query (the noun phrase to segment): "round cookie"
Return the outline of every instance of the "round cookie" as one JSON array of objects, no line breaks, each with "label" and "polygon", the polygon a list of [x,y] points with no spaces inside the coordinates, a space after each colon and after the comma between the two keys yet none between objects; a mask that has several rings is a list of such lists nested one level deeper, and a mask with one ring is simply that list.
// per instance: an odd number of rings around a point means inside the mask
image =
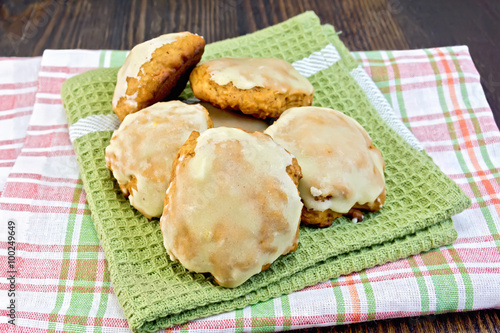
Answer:
[{"label": "round cookie", "polygon": [[274,58],[228,58],[215,59],[203,62],[197,65],[191,73],[190,78],[191,87],[195,96],[202,101],[206,101],[222,109],[239,110],[243,113],[259,118],[278,118],[283,111],[291,107],[312,105],[314,89],[311,83],[296,70],[286,61]]},{"label": "round cookie", "polygon": [[137,45],[131,50],[117,76],[117,82],[112,101],[113,109],[121,121],[128,115],[165,99],[169,100],[177,97],[184,89],[192,69],[200,60],[206,43],[202,37],[188,32],[181,32],[162,35]]},{"label": "round cookie", "polygon": [[165,194],[170,180],[172,165],[178,151],[193,131],[201,132],[213,126],[206,109],[200,105],[188,105],[178,101],[157,103],[140,111],[126,117],[118,129],[114,132],[109,145],[105,150],[106,165],[113,173],[122,191],[134,207],[149,219],[161,216]]},{"label": "round cookie", "polygon": [[268,268],[279,256],[296,250],[298,242],[298,230],[302,206],[297,187],[301,174],[300,168],[295,158],[268,136],[259,132],[249,133],[239,129],[224,127],[217,127],[199,134],[194,132],[181,148],[173,165],[172,178],[165,197],[165,207],[160,221],[166,249],[172,260],[177,260],[188,270],[201,273],[207,272],[212,274],[219,285],[232,288],[240,285],[252,276]]},{"label": "round cookie", "polygon": [[314,107],[290,108],[264,132],[272,137],[276,141],[296,157],[302,169],[303,177],[299,184],[299,189],[304,205],[302,216],[302,220],[305,224],[324,227],[332,225],[332,220],[343,215],[351,216],[355,221],[363,219],[362,210],[376,211],[382,208],[385,200],[385,183],[384,172],[385,164],[380,151],[375,148],[369,135],[358,122],[338,111],[326,108]]}]

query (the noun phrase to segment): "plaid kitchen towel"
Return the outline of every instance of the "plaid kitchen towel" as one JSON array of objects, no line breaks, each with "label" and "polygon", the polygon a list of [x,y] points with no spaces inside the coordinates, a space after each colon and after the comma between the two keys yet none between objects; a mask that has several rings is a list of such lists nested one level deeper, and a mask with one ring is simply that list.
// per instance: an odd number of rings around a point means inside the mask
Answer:
[{"label": "plaid kitchen towel", "polygon": [[[200,331],[212,329],[243,330],[276,330],[436,312],[464,310],[498,306],[498,211],[498,157],[494,154],[499,135],[479,84],[478,75],[465,48],[444,48],[431,50],[407,51],[395,56],[387,52],[358,54],[357,58],[368,69],[387,97],[399,95],[399,105],[404,105],[407,117],[420,110],[419,118],[403,118],[412,130],[424,124],[427,116],[433,125],[444,122],[451,139],[443,140],[425,137],[423,142],[438,142],[437,156],[430,152],[435,162],[473,198],[473,207],[453,218],[460,237],[455,245],[336,279],[249,307],[196,321],[171,329]],[[30,125],[41,132],[28,133],[26,154],[22,151],[11,174],[6,187],[9,191],[2,201],[2,216],[16,221],[18,230],[17,323],[19,331],[58,331],[126,329],[126,323],[109,281],[109,273],[92,224],[71,146],[58,92],[61,84],[66,78],[90,68],[121,64],[124,53],[104,51],[46,51],[39,78],[47,81],[38,86],[37,102]],[[448,101],[448,93],[458,96],[459,106],[467,99],[466,117],[455,118],[458,112]],[[423,109],[416,103],[421,95],[445,101],[432,109]],[[465,141],[461,131],[453,130],[457,120],[467,125],[471,118],[474,122]],[[466,142],[472,142],[477,164],[467,165],[471,152],[462,145]],[[37,142],[41,135],[47,135],[47,143],[34,152],[29,145]],[[375,96],[370,101],[379,108],[389,106]],[[430,65],[436,69],[431,76],[420,69]],[[2,242],[2,264],[7,260],[6,252],[7,244]],[[442,155],[445,146],[455,158]],[[435,91],[421,91],[420,86],[433,87]],[[483,193],[485,187],[494,191]],[[398,76],[391,76],[397,68]],[[2,266],[2,274],[7,270]]]},{"label": "plaid kitchen towel", "polygon": [[[250,35],[207,45],[203,59],[225,56],[272,56],[282,58],[291,63],[309,79],[315,88],[315,105],[335,108],[357,119],[367,130],[386,161],[386,178],[387,198],[381,213],[367,214],[362,224],[354,224],[346,218],[339,219],[332,228],[300,228],[298,250],[289,255],[281,257],[267,270],[251,278],[241,286],[233,289],[222,288],[202,274],[194,274],[167,258],[158,221],[151,222],[131,207],[118,188],[116,182],[105,165],[104,151],[117,124],[110,104],[116,82],[117,68],[90,71],[67,80],[62,86],[61,95],[68,119],[70,137],[73,141],[95,226],[105,252],[113,284],[130,326],[134,331],[148,332],[272,298],[341,275],[405,257],[453,241],[456,236],[449,218],[469,206],[469,198],[462,193],[456,184],[441,172],[420,147],[408,145],[396,131],[395,122],[389,122],[391,114],[382,109],[378,114],[364,90],[366,81],[376,88],[347,51],[331,26],[322,27],[314,14],[311,13]],[[187,88],[183,97],[192,99],[192,92]],[[401,129],[408,137],[412,137],[408,130],[401,125]]]},{"label": "plaid kitchen towel", "polygon": [[0,122],[1,126],[0,135],[0,197],[1,195],[5,181],[18,155],[23,144],[27,129],[28,122],[30,118],[33,108],[38,79],[38,73],[41,57],[33,58],[0,58]]}]

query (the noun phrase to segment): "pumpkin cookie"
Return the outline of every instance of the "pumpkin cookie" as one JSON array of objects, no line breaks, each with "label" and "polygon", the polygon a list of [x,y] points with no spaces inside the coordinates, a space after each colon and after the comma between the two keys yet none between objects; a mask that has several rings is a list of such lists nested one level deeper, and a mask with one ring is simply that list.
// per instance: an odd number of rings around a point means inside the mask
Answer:
[{"label": "pumpkin cookie", "polygon": [[228,127],[239,128],[246,131],[251,132],[257,131],[262,132],[269,126],[269,123],[264,120],[253,117],[249,115],[246,115],[238,111],[223,110],[215,107],[209,103],[205,102],[199,103],[204,106],[208,110],[210,118],[211,118],[214,124],[214,127]]},{"label": "pumpkin cookie", "polygon": [[302,206],[297,186],[302,173],[295,158],[265,134],[259,132],[249,133],[236,128],[218,127],[199,134],[195,131],[181,148],[173,165],[172,178],[165,197],[165,207],[160,221],[166,249],[172,260],[177,260],[190,271],[211,273],[219,285],[232,288],[240,285],[252,276],[267,268],[280,256],[295,250],[298,243],[298,231]]},{"label": "pumpkin cookie", "polygon": [[176,33],[166,34],[137,45],[131,50],[117,76],[117,82],[112,102],[113,108],[121,122],[128,115],[162,100],[176,98],[184,89],[192,69],[200,60],[206,43],[202,37],[188,32]]},{"label": "pumpkin cookie", "polygon": [[363,219],[362,211],[377,211],[382,208],[385,200],[385,185],[384,170],[385,164],[381,153],[373,144],[368,134],[358,122],[340,112],[331,109],[315,107],[302,107],[288,109],[265,132],[296,157],[302,169],[303,177],[298,185],[304,204],[302,215],[302,220],[305,224],[323,227],[330,226],[334,219],[343,215],[347,215],[356,220]]},{"label": "pumpkin cookie", "polygon": [[311,83],[296,70],[286,61],[274,58],[220,58],[203,62],[196,66],[190,76],[191,87],[195,96],[202,101],[206,101],[222,109],[238,110],[258,118],[278,118],[283,111],[291,107],[302,106],[307,106],[312,104],[314,89]]},{"label": "pumpkin cookie", "polygon": [[200,105],[188,105],[178,101],[160,102],[126,117],[119,127],[114,133],[105,154],[107,167],[112,171],[123,193],[134,207],[149,219],[161,216],[165,194],[170,178],[173,161],[179,149],[193,131],[201,132],[213,126],[206,109]]}]

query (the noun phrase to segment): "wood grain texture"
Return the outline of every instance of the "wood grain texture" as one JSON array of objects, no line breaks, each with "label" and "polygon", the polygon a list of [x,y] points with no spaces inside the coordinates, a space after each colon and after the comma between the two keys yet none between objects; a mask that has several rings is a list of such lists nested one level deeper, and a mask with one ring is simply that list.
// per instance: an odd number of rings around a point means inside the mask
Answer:
[{"label": "wood grain texture", "polygon": [[[315,10],[323,23],[330,23],[342,32],[341,38],[350,50],[405,49],[468,44],[472,56],[481,75],[483,87],[498,124],[500,124],[500,15],[500,1],[496,0],[316,0],[221,0],[151,1],[141,0],[119,1],[86,0],[78,1],[46,0],[37,2],[22,0],[0,1],[0,56],[40,56],[45,49],[81,48],[88,49],[129,49],[136,44],[164,33],[187,30],[204,36],[208,43],[249,33],[283,21],[307,10]],[[436,315],[353,324],[334,327],[305,329],[301,332],[500,332],[499,310],[484,310],[472,312]]]}]

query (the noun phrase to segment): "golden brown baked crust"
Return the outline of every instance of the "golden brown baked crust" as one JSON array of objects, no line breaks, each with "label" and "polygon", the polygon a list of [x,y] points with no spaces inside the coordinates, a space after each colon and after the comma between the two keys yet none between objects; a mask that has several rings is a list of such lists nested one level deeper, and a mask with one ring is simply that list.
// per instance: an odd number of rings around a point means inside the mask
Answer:
[{"label": "golden brown baked crust", "polygon": [[[171,100],[177,97],[184,89],[188,80],[190,72],[200,60],[204,51],[205,43],[204,39],[197,35],[189,33],[181,37],[172,43],[166,44],[156,49],[152,55],[150,60],[144,63],[135,77],[128,76],[126,80],[127,86],[126,91],[126,95],[131,96],[137,94],[134,99],[136,103],[126,103],[131,97],[124,96],[120,96],[114,108],[115,112],[121,121],[128,115],[151,105],[162,100]],[[133,51],[128,56],[134,56]],[[124,84],[119,82],[116,84]]]},{"label": "golden brown baked crust", "polygon": [[339,213],[334,211],[330,209],[323,211],[317,211],[312,209],[308,209],[304,206],[302,211],[301,220],[304,225],[322,228],[331,226],[334,220],[342,216],[346,216],[350,218],[354,219],[358,222],[362,221],[364,217],[363,211],[374,212],[379,211],[383,206],[385,202],[386,192],[385,187],[383,191],[380,195],[374,202],[361,205],[356,203],[350,211],[346,214]]},{"label": "golden brown baked crust", "polygon": [[261,119],[270,118],[278,118],[282,112],[289,108],[297,106],[307,106],[312,105],[313,99],[313,93],[309,94],[301,91],[283,92],[265,87],[258,86],[248,89],[240,89],[234,86],[232,82],[222,86],[211,80],[211,74],[208,69],[206,63],[201,63],[192,70],[190,77],[190,83],[194,94],[198,99],[208,102],[221,109],[226,110],[238,110],[245,114],[248,114]]}]

